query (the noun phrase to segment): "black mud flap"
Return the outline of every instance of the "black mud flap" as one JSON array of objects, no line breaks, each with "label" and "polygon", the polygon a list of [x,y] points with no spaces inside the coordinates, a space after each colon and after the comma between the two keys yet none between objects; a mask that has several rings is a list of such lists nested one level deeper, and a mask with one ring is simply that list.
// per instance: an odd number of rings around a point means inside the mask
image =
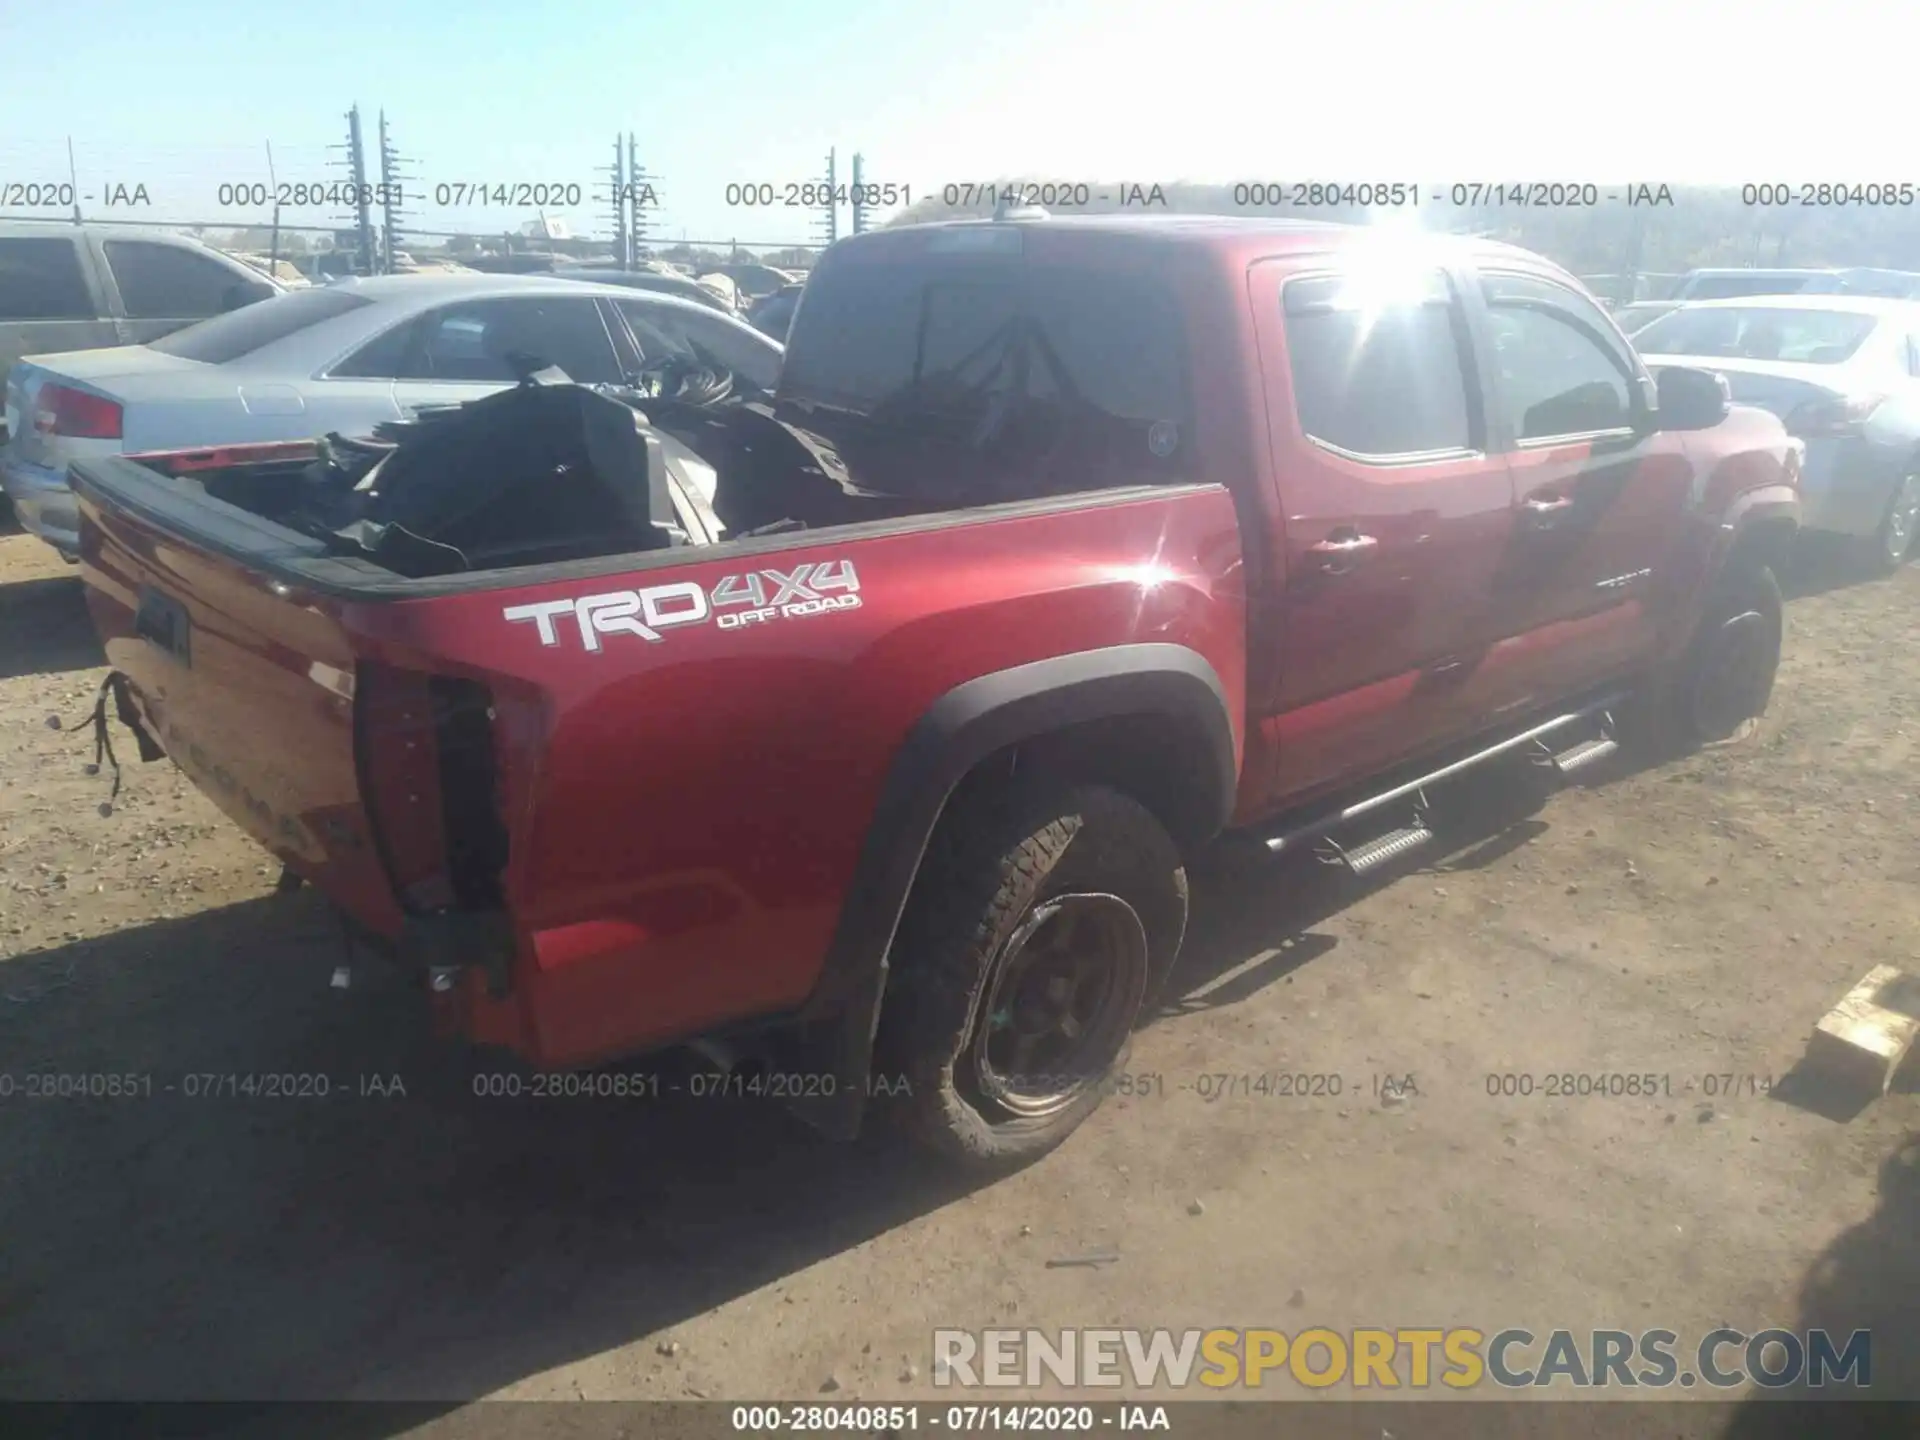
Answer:
[{"label": "black mud flap", "polygon": [[781,1068],[795,1075],[819,1077],[820,1083],[801,1087],[814,1093],[791,1096],[785,1102],[790,1112],[830,1140],[849,1142],[859,1137],[867,1107],[874,1043],[888,967],[883,962],[858,986],[837,1011],[795,1026],[781,1037],[778,1048]]}]

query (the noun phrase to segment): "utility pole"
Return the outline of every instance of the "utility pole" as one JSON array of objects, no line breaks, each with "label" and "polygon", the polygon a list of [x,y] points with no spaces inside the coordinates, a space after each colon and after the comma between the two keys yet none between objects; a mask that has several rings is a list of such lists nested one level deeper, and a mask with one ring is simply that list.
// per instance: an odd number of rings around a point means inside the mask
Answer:
[{"label": "utility pole", "polygon": [[278,282],[277,266],[279,255],[281,210],[278,200],[277,175],[273,160],[270,140],[265,143],[271,193],[276,197],[272,215],[269,257],[269,275]]},{"label": "utility pole", "polygon": [[865,191],[863,181],[863,157],[857,152],[852,158],[851,192],[851,234],[858,235],[866,231],[866,216]]},{"label": "utility pole", "polygon": [[409,158],[400,156],[391,144],[385,115],[382,109],[379,121],[381,161],[383,272],[392,274],[394,266],[393,258],[399,246],[404,199],[402,181],[408,178],[403,169]]},{"label": "utility pole", "polygon": [[355,213],[355,229],[357,244],[357,274],[368,275],[375,273],[373,251],[374,242],[370,211],[370,201],[359,111],[356,103],[347,113],[348,127],[348,162]]},{"label": "utility pole", "polygon": [[826,158],[826,197],[821,224],[821,234],[825,244],[830,245],[838,238],[838,221],[835,191],[837,180],[836,151],[830,148]]}]

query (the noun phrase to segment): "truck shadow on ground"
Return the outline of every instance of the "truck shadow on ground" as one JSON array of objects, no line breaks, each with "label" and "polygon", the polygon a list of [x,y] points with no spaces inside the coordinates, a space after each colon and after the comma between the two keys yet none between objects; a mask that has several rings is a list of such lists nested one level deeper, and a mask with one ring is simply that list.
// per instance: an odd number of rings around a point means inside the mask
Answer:
[{"label": "truck shadow on ground", "polygon": [[107,662],[86,608],[78,574],[16,581],[0,585],[0,680],[36,674],[64,672],[97,667]]},{"label": "truck shadow on ground", "polygon": [[[1798,1314],[1789,1327],[1803,1336],[1808,1330],[1825,1330],[1842,1352],[1855,1330],[1871,1333],[1871,1398],[1888,1401],[1920,1398],[1920,1328],[1915,1325],[1915,1294],[1920,1288],[1920,1133],[1910,1135],[1881,1163],[1876,1211],[1864,1222],[1840,1235],[1810,1268],[1802,1282]],[[1802,1386],[1738,1406],[1721,1440],[1801,1440],[1816,1433],[1821,1437],[1881,1436],[1909,1432],[1912,1416],[1895,1417],[1873,1405],[1830,1406],[1811,1425],[1807,1413],[1789,1402],[1865,1398],[1850,1385],[1839,1380],[1818,1393]]]},{"label": "truck shadow on ground", "polygon": [[[844,1149],[819,1140],[772,1103],[658,1098],[538,1099],[486,1093],[490,1077],[525,1073],[432,1037],[415,991],[362,961],[347,992],[326,984],[346,942],[322,902],[306,890],[140,927],[7,962],[0,1032],[7,1075],[117,1076],[122,1098],[12,1100],[0,1106],[0,1153],[8,1157],[0,1208],[9,1261],[0,1286],[0,1395],[19,1398],[372,1398],[458,1401],[645,1338],[953,1201],[972,1186],[881,1133]],[[1279,868],[1200,867],[1196,926],[1175,990],[1187,997],[1228,975],[1195,1009],[1241,999],[1334,945],[1312,928],[1390,876],[1362,883],[1307,858]],[[1456,832],[1458,844],[1486,843],[1515,824],[1511,795]],[[224,1076],[281,1076],[296,1095],[247,1094]],[[673,1072],[669,1062],[641,1061],[625,1070]]]}]

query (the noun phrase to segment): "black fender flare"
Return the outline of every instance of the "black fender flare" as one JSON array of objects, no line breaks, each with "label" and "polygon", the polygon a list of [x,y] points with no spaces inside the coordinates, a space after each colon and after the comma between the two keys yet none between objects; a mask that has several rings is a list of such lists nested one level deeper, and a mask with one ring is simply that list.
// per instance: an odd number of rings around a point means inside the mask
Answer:
[{"label": "black fender flare", "polygon": [[1234,808],[1239,770],[1239,735],[1220,676],[1203,655],[1183,645],[1143,642],[1075,653],[992,672],[962,683],[939,697],[910,729],[891,762],[814,991],[797,1015],[801,1052],[795,1062],[814,1073],[834,1075],[831,1094],[800,1108],[809,1122],[842,1139],[857,1135],[893,940],[927,847],[955,787],[983,759],[1010,746],[1088,721],[1143,715],[1166,717],[1204,751],[1210,785],[1176,838],[1189,844],[1209,838],[1225,826]]}]

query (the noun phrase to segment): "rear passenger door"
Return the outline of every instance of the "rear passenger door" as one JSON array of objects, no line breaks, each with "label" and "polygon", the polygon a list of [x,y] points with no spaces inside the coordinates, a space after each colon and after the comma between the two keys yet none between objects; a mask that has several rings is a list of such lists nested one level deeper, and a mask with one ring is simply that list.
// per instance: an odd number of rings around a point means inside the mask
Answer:
[{"label": "rear passenger door", "polygon": [[1518,522],[1512,551],[1499,578],[1499,611],[1508,635],[1532,637],[1514,677],[1527,697],[1544,701],[1636,660],[1654,640],[1653,597],[1667,578],[1662,569],[1688,502],[1694,474],[1680,434],[1652,429],[1651,383],[1638,359],[1594,304],[1570,286],[1540,274],[1481,267],[1479,285],[1484,307],[1494,444],[1505,453],[1518,499]]},{"label": "rear passenger door", "polygon": [[4,382],[5,371],[24,356],[108,346],[118,343],[113,323],[100,300],[100,289],[91,272],[91,258],[79,233],[62,234],[50,225],[45,234],[0,236],[0,383]]},{"label": "rear passenger door", "polygon": [[105,266],[119,297],[119,335],[121,343],[140,344],[245,304],[244,290],[260,282],[199,251],[161,241],[109,239],[99,245]]},{"label": "rear passenger door", "polygon": [[1283,797],[1357,777],[1450,737],[1462,723],[1462,699],[1499,624],[1493,608],[1494,581],[1513,529],[1513,497],[1507,465],[1489,450],[1481,384],[1473,355],[1460,275],[1433,268],[1386,273],[1350,268],[1288,274],[1280,261],[1256,266],[1250,276],[1267,398],[1269,433],[1284,534],[1277,539],[1285,560],[1279,677],[1266,728],[1275,753],[1274,787]]}]

